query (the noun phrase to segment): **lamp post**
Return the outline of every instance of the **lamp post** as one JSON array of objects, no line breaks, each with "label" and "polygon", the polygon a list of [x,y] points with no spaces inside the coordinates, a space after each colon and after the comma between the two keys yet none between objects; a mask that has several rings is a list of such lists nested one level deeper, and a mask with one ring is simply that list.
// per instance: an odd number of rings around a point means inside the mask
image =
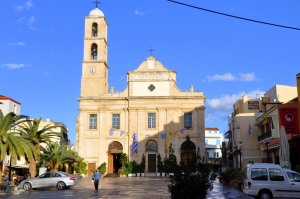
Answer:
[{"label": "lamp post", "polygon": [[267,156],[267,163],[269,163],[269,153],[268,146],[270,142],[270,139],[269,138],[265,138],[264,140],[265,146],[266,144]]}]

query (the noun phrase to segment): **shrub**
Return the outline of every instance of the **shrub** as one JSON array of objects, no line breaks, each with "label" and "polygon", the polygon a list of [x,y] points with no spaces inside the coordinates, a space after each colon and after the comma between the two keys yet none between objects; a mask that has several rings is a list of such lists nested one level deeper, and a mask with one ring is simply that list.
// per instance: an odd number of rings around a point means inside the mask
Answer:
[{"label": "shrub", "polygon": [[139,171],[139,167],[138,169],[139,165],[140,164],[137,164],[134,160],[132,163],[131,161],[132,167],[132,173],[138,173]]},{"label": "shrub", "polygon": [[165,157],[163,162],[164,168],[166,173],[174,173],[175,170],[176,172],[177,167],[178,167],[176,155],[175,157],[174,153],[174,149],[172,147],[172,142],[169,147],[169,151],[168,156]]},{"label": "shrub", "polygon": [[163,162],[160,154],[158,154],[157,157],[157,170],[160,174],[164,172],[165,170]]},{"label": "shrub", "polygon": [[232,180],[236,179],[237,177],[237,172],[234,168],[230,167],[226,169],[224,173],[225,173],[226,179],[231,181]]},{"label": "shrub", "polygon": [[144,154],[143,153],[142,160],[142,161],[140,165],[140,172],[143,173],[145,172],[146,162],[146,158]]},{"label": "shrub", "polygon": [[133,167],[131,162],[126,162],[125,165],[124,169],[123,167],[124,173],[124,174],[128,175],[128,174],[132,173],[132,169]]},{"label": "shrub", "polygon": [[98,168],[98,169],[101,173],[102,175],[106,173],[106,164],[104,161]]},{"label": "shrub", "polygon": [[[180,161],[180,165],[176,165],[174,172],[174,177],[170,177],[171,184],[168,185],[168,190],[171,194],[171,199],[201,199],[206,198],[208,191],[212,189],[212,184],[215,179],[215,175],[210,175],[210,167],[205,162],[205,158],[200,156],[200,149],[198,148],[194,155],[186,162]],[[187,141],[190,142],[189,136],[187,136]],[[183,155],[181,153],[181,158]],[[171,149],[171,144],[170,147]]]}]

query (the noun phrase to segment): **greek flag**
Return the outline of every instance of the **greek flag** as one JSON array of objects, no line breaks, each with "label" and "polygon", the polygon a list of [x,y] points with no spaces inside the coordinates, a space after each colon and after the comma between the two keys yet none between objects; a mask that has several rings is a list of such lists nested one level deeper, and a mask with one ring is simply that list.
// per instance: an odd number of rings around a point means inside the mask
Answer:
[{"label": "greek flag", "polygon": [[183,134],[184,133],[184,129],[182,129],[179,131]]},{"label": "greek flag", "polygon": [[138,144],[137,139],[137,135],[135,132],[132,136],[133,140],[133,149],[132,154],[137,153]]},{"label": "greek flag", "polygon": [[109,135],[112,136],[114,132],[114,129],[112,129],[109,131]]},{"label": "greek flag", "polygon": [[122,130],[120,133],[120,137],[121,136],[126,132]]},{"label": "greek flag", "polygon": [[252,128],[249,122],[248,133],[250,136]]}]

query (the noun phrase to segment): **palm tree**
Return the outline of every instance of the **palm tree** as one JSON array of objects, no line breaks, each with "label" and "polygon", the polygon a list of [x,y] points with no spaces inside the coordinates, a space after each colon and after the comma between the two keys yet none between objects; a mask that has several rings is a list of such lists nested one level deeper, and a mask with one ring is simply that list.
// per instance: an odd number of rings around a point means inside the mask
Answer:
[{"label": "palm tree", "polygon": [[79,157],[76,152],[68,149],[69,147],[65,144],[60,145],[60,144],[56,142],[51,142],[53,143],[48,143],[48,145],[47,147],[42,149],[41,160],[45,162],[45,166],[47,166],[52,171],[58,171],[59,167],[64,165],[66,163],[70,163],[74,162],[79,159]]},{"label": "palm tree", "polygon": [[[1,110],[0,111],[0,177],[2,176],[2,172],[3,162],[5,159],[7,155],[11,155],[11,159],[17,159],[19,160],[22,156],[29,160],[30,161],[36,157],[37,156],[37,152],[35,148],[28,140],[23,138],[21,135],[20,130],[19,132],[18,127],[22,122],[26,121],[27,116],[21,115],[16,115],[15,113],[11,112],[4,116]],[[0,178],[0,182],[2,182],[2,178]]]},{"label": "palm tree", "polygon": [[29,165],[29,169],[30,177],[33,178],[36,176],[36,164],[39,158],[40,153],[41,149],[43,146],[40,144],[50,142],[61,137],[60,133],[54,132],[53,133],[52,129],[57,127],[53,126],[49,126],[52,124],[49,124],[40,129],[40,124],[42,120],[42,118],[39,119],[29,120],[28,121],[20,126],[22,134],[22,136],[30,142],[36,147],[38,154],[37,158],[31,160]]}]

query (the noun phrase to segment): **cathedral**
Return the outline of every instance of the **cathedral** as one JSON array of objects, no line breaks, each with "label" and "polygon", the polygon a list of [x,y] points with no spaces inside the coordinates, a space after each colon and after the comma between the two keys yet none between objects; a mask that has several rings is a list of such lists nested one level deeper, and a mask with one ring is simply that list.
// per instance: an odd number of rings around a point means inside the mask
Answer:
[{"label": "cathedral", "polygon": [[81,89],[79,99],[79,111],[76,121],[76,138],[75,149],[88,165],[89,176],[92,169],[97,168],[104,161],[107,165],[107,173],[116,173],[120,167],[119,160],[121,153],[126,153],[131,161],[141,162],[143,154],[146,158],[146,175],[156,174],[157,157],[159,153],[163,159],[166,156],[171,143],[178,161],[180,160],[180,151],[188,134],[196,149],[200,148],[201,155],[205,155],[205,128],[204,123],[205,97],[202,92],[195,91],[192,85],[189,91],[180,91],[176,85],[176,71],[167,69],[162,63],[152,56],[148,57],[136,68],[127,72],[127,88],[122,92],[115,92],[113,87],[108,88],[108,72],[109,68],[107,61],[108,42],[107,40],[108,24],[102,11],[95,7],[85,19],[84,38],[84,55],[82,63]]}]

